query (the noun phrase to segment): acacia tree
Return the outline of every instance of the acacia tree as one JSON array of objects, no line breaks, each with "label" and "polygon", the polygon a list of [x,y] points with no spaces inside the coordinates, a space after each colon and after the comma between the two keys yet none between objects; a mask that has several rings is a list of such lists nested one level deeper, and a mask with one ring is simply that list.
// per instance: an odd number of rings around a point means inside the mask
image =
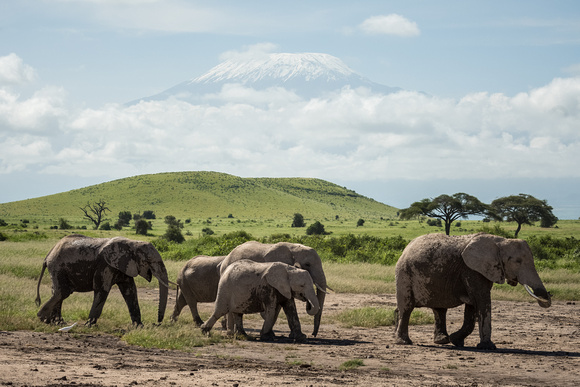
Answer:
[{"label": "acacia tree", "polygon": [[528,194],[521,194],[498,198],[491,203],[489,213],[490,217],[500,221],[512,221],[518,224],[514,237],[517,238],[523,224],[532,225],[534,222],[541,221],[541,227],[551,227],[559,220],[552,212],[553,208],[547,204],[547,200],[540,200]]},{"label": "acacia tree", "polygon": [[450,235],[451,224],[456,220],[460,218],[467,219],[469,215],[482,215],[486,214],[488,210],[488,206],[483,203],[473,196],[463,193],[457,193],[451,196],[444,194],[439,196],[434,199],[427,198],[414,203],[408,208],[401,211],[400,218],[404,220],[414,218],[412,217],[423,215],[428,217],[441,219],[445,224],[445,229],[446,235]]},{"label": "acacia tree", "polygon": [[84,214],[84,217],[88,218],[94,225],[96,230],[98,229],[105,216],[107,211],[112,211],[106,206],[106,202],[102,199],[97,202],[93,203],[88,202],[84,207],[80,207]]}]

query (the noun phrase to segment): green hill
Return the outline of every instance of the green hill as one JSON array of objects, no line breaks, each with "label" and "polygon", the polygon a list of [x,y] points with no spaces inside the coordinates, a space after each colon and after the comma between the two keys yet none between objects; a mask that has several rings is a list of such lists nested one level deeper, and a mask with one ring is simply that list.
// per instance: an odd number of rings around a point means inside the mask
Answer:
[{"label": "green hill", "polygon": [[212,217],[226,217],[231,214],[237,219],[272,219],[287,218],[298,212],[309,218],[333,218],[337,215],[341,217],[387,218],[396,216],[397,209],[358,194],[351,190],[323,180],[307,178],[243,178],[223,173],[209,172],[179,172],[136,176],[117,180],[57,194],[32,199],[0,204],[0,218],[30,217],[52,219],[62,217],[83,217],[79,207],[103,199],[114,215],[121,211],[130,211],[137,214],[150,209],[159,217],[173,215],[179,218],[202,219]]}]

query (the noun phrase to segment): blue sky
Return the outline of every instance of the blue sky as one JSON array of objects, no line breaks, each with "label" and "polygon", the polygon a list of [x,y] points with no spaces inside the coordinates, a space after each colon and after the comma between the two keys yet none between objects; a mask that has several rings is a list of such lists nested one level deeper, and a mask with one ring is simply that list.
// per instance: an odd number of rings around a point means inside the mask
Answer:
[{"label": "blue sky", "polygon": [[[0,202],[31,198],[138,174],[188,170],[213,170],[243,176],[312,176],[341,184],[380,201],[401,208],[426,197],[465,191],[489,203],[493,198],[523,192],[549,201],[560,218],[578,219],[580,212],[580,5],[577,1],[328,1],[307,2],[136,0],[4,0],[0,5],[0,185]],[[323,101],[298,101],[292,96],[260,94],[254,97],[277,103],[266,107],[232,101],[219,109],[167,102],[128,108],[123,103],[159,92],[204,73],[231,54],[259,52],[319,52],[336,56],[357,72],[375,82],[405,90],[392,96],[375,96],[349,90]]]}]

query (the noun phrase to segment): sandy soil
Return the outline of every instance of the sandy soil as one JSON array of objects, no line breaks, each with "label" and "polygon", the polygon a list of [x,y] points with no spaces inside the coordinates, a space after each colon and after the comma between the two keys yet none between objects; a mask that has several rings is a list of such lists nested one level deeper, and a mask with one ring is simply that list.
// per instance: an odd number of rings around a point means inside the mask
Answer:
[{"label": "sandy soil", "polygon": [[[536,303],[513,302],[495,302],[493,308],[493,339],[499,349],[492,351],[479,351],[474,348],[478,341],[477,329],[466,341],[466,348],[432,344],[432,326],[412,326],[409,332],[415,344],[410,346],[393,345],[393,327],[367,329],[349,328],[323,323],[317,338],[312,338],[305,344],[295,344],[287,341],[288,329],[283,320],[277,324],[275,332],[281,336],[278,342],[236,341],[194,349],[190,352],[148,349],[128,345],[113,336],[81,335],[76,338],[66,333],[0,332],[0,384],[19,386],[73,385],[78,386],[165,386],[252,386],[256,385],[321,386],[353,385],[418,386],[576,386],[580,384],[580,303],[555,303],[550,309],[542,309]],[[394,295],[359,295],[334,293],[327,296],[325,314],[329,315],[343,310],[367,306],[392,307],[394,303]],[[448,324],[450,332],[460,327],[463,307],[449,311]],[[342,371],[338,368],[344,361],[361,358],[364,365],[353,370]],[[248,319],[245,324],[250,335],[257,335],[261,324],[260,319]],[[312,318],[302,317],[304,333],[312,332]],[[208,311],[212,305],[205,304]]]}]

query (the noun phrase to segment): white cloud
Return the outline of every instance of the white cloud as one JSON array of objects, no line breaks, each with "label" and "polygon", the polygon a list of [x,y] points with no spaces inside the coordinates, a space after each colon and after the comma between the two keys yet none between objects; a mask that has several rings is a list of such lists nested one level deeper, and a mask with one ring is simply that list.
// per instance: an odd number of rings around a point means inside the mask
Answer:
[{"label": "white cloud", "polygon": [[458,100],[405,91],[387,95],[372,94],[367,91],[346,89],[324,98],[305,100],[283,89],[275,88],[259,91],[236,85],[230,85],[197,106],[176,99],[142,102],[133,106],[107,105],[100,109],[87,109],[77,112],[66,108],[62,90],[43,89],[30,98],[22,100],[5,90],[0,90],[0,173],[31,170],[70,175],[119,177],[144,173],[187,170],[215,170],[245,176],[307,176],[335,180],[385,180],[402,178],[425,179],[480,179],[526,177],[580,178],[580,133],[580,78],[558,78],[546,85],[511,97],[502,94],[472,93]]},{"label": "white cloud", "polygon": [[0,86],[5,85],[10,85],[27,83],[33,81],[36,77],[36,71],[30,66],[25,64],[21,58],[12,52],[10,55],[0,57]]},{"label": "white cloud", "polygon": [[359,27],[365,33],[373,35],[392,35],[404,37],[412,37],[420,35],[420,30],[417,25],[417,23],[409,20],[401,15],[395,14],[385,15],[373,16],[367,19],[360,24]]}]

